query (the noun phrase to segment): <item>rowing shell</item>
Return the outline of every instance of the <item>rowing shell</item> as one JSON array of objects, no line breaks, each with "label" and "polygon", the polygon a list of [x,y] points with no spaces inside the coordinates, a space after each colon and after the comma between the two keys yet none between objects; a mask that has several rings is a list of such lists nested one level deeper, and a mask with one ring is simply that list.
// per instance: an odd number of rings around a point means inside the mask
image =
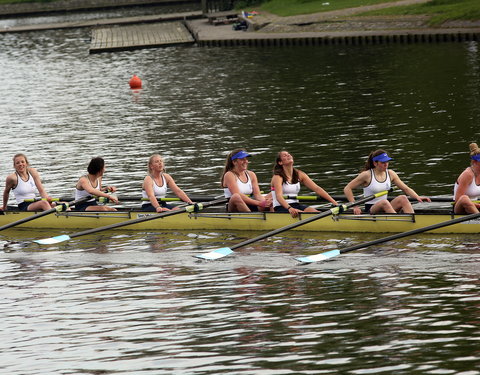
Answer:
[{"label": "rowing shell", "polygon": [[[291,224],[299,220],[309,217],[310,213],[302,213],[299,218],[292,218],[288,213],[228,213],[210,212],[190,213],[189,212],[127,226],[120,228],[126,230],[146,230],[150,231],[169,230],[230,230],[253,231],[271,231]],[[371,215],[364,215],[342,214],[321,219],[302,226],[293,230],[324,232],[351,232],[392,233],[403,232],[430,225],[455,218],[462,215],[452,215],[446,212],[440,213],[425,212],[411,215],[395,214]],[[89,229],[144,217],[153,213],[134,211],[100,212],[81,212],[69,211],[52,214],[20,225],[17,228],[69,230],[74,229]],[[480,220],[473,220],[438,229],[432,232],[439,233],[480,233]],[[7,211],[0,215],[0,226],[36,214],[33,212],[25,212]]]}]

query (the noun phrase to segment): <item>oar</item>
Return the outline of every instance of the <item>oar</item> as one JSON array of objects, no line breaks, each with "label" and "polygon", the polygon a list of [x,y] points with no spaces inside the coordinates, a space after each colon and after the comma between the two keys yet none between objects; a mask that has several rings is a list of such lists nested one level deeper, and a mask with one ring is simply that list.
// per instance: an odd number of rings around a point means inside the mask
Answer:
[{"label": "oar", "polygon": [[[121,196],[121,195],[117,197],[120,202],[143,202],[144,200],[148,201],[148,197],[146,200],[139,195],[133,196]],[[214,200],[218,199],[218,197],[207,195],[203,195],[193,196],[189,195],[189,198],[194,202],[205,202]],[[175,197],[167,197],[165,198],[158,198],[157,201],[172,202],[180,202],[182,199]],[[61,196],[60,198],[56,198],[53,200],[67,201],[72,200],[72,196]],[[110,199],[103,197],[98,197],[99,203],[108,203]]]},{"label": "oar", "polygon": [[396,234],[379,239],[355,245],[337,250],[332,250],[322,253],[310,256],[295,258],[302,263],[311,263],[326,260],[348,252],[378,244],[405,237],[424,232],[452,225],[480,217],[480,213],[476,213],[435,224]]},{"label": "oar", "polygon": [[186,212],[196,212],[210,206],[224,203],[228,201],[228,198],[221,198],[209,202],[199,203],[185,206],[176,210],[172,210],[135,219],[125,221],[83,231],[68,235],[61,235],[54,237],[36,240],[33,242],[44,245],[60,243],[78,237],[103,231],[113,229],[130,225],[175,215]]},{"label": "oar", "polygon": [[2,226],[0,227],[0,231],[22,224],[50,214],[56,212],[66,211],[68,207],[72,207],[79,203],[85,202],[93,197],[87,196],[80,199],[73,201],[60,204],[52,208],[33,215],[19,220]]},{"label": "oar", "polygon": [[[313,201],[311,202],[320,201],[326,201],[325,199],[319,196],[315,195],[284,195],[284,199],[297,199],[301,201]],[[451,196],[447,197],[430,197],[431,202],[445,202],[449,203],[453,200]],[[345,201],[346,199],[345,195],[331,195],[335,200],[340,201]],[[415,203],[418,202],[416,199],[409,197],[408,200]],[[388,200],[392,200],[396,197],[394,196],[388,198]],[[479,203],[480,201],[475,202]]]},{"label": "oar", "polygon": [[286,226],[277,229],[237,244],[231,247],[225,247],[213,250],[209,252],[197,255],[194,255],[198,258],[208,260],[215,260],[232,254],[234,250],[239,248],[264,239],[266,238],[283,232],[306,224],[328,216],[338,214],[351,207],[356,206],[369,201],[373,199],[384,195],[388,193],[388,191],[383,191],[353,202],[335,207],[319,214],[307,218]]},{"label": "oar", "polygon": [[46,201],[60,201],[60,198],[49,198],[51,199],[43,198],[34,198],[30,199],[25,199],[24,202],[29,202]]}]

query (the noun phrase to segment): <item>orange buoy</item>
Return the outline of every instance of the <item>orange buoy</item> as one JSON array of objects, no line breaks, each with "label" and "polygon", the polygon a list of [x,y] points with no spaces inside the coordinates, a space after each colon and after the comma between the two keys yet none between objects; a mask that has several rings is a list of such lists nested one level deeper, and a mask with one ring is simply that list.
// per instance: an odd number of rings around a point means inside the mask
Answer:
[{"label": "orange buoy", "polygon": [[140,78],[138,76],[134,75],[133,75],[129,82],[130,88],[133,89],[141,89],[142,87],[142,82]]}]

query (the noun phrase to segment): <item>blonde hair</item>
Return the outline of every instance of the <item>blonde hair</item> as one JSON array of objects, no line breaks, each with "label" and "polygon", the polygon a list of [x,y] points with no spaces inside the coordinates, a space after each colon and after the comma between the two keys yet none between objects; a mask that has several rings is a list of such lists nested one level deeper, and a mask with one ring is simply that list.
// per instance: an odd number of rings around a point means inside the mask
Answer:
[{"label": "blonde hair", "polygon": [[23,157],[25,160],[28,167],[29,165],[29,163],[28,159],[25,154],[21,153],[18,153],[14,155],[13,160],[14,165],[15,163],[15,159],[19,157]]},{"label": "blonde hair", "polygon": [[478,143],[471,143],[469,146],[470,152],[470,156],[472,156],[480,154],[480,149],[477,144]]},{"label": "blonde hair", "polygon": [[151,176],[152,172],[152,162],[155,157],[159,157],[162,161],[164,166],[162,172],[165,172],[165,162],[163,158],[160,154],[155,154],[151,155],[148,161],[148,172]]}]

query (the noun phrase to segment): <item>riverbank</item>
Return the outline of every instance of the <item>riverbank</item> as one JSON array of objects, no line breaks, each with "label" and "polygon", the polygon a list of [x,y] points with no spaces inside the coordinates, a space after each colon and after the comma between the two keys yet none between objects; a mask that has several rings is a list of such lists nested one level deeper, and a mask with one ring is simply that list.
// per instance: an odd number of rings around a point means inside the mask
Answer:
[{"label": "riverbank", "polygon": [[389,2],[323,12],[282,17],[263,11],[252,16],[248,21],[253,30],[269,33],[325,32],[338,31],[349,32],[353,31],[392,30],[413,30],[424,29],[437,30],[459,28],[480,28],[480,20],[451,19],[435,26],[431,25],[430,20],[432,16],[427,14],[409,15],[364,15],[372,12],[393,9],[409,6],[422,5],[431,2],[431,0],[401,0],[393,2]]},{"label": "riverbank", "polygon": [[[400,0],[400,1],[319,13],[281,17],[266,12],[252,15],[248,15],[238,11],[239,21],[245,24],[244,30],[235,30],[231,22],[213,24],[199,12],[191,15],[180,14],[168,17],[156,16],[145,16],[122,18],[98,19],[79,22],[68,22],[12,27],[4,27],[0,32],[13,32],[36,31],[50,29],[107,26],[161,22],[169,20],[183,20],[185,25],[199,46],[272,46],[295,45],[350,44],[405,43],[427,42],[480,41],[480,21],[454,20],[448,21],[437,27],[431,26],[427,15],[407,16],[361,16],[367,11],[391,7],[425,3],[430,0]],[[107,0],[95,1],[96,6],[116,6],[156,4],[165,3],[169,1],[137,0],[120,0],[114,3]],[[51,3],[35,3],[39,6],[51,7],[55,4],[59,10],[61,5],[88,7],[92,0],[65,0]],[[0,14],[5,6],[0,5]]]}]

